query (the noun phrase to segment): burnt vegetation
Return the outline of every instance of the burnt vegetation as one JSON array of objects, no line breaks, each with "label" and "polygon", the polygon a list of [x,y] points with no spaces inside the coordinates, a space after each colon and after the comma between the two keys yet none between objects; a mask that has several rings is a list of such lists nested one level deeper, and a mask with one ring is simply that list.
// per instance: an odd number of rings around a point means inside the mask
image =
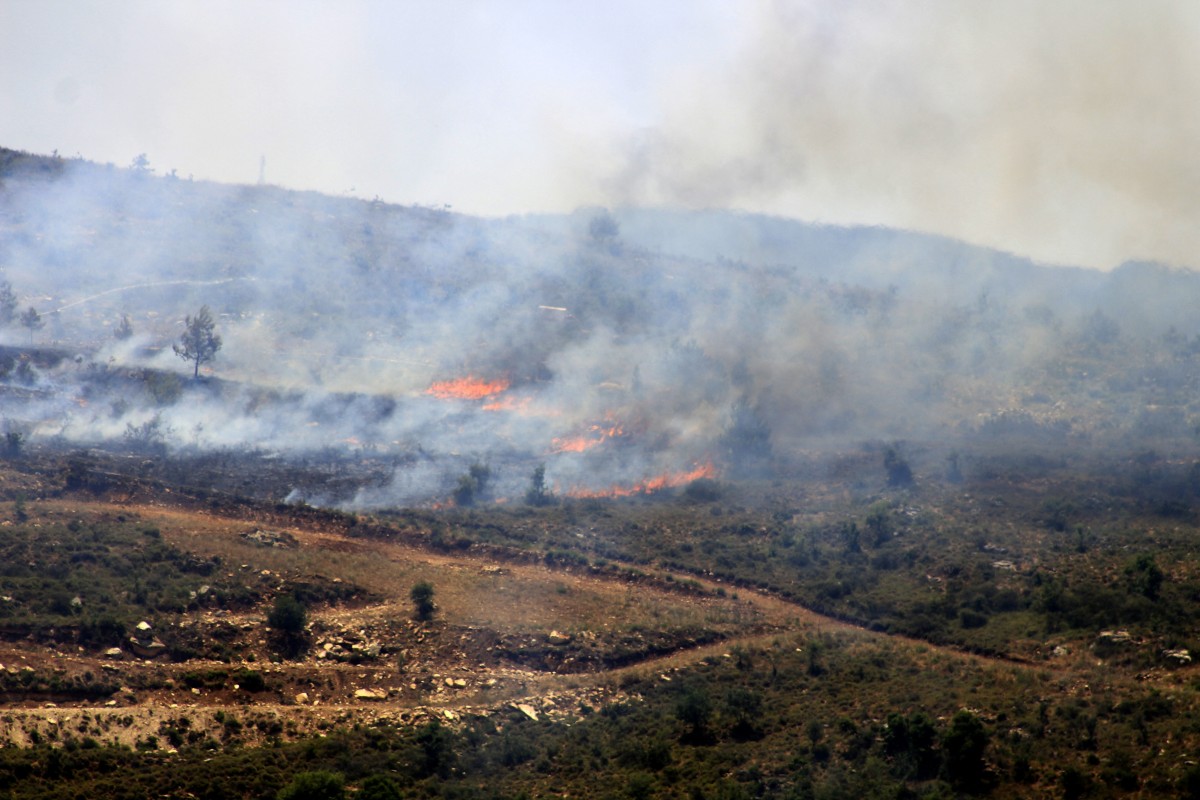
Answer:
[{"label": "burnt vegetation", "polygon": [[0,149],[0,411],[5,439],[0,466],[0,737],[0,789],[6,796],[383,797],[1041,797],[1200,796],[1197,648],[1200,584],[1193,551],[1200,524],[1200,275],[1162,265],[1131,263],[1105,274],[1045,265],[947,240],[894,231],[822,227],[747,215],[614,209],[486,222],[433,209],[153,177],[144,158],[131,170]]}]

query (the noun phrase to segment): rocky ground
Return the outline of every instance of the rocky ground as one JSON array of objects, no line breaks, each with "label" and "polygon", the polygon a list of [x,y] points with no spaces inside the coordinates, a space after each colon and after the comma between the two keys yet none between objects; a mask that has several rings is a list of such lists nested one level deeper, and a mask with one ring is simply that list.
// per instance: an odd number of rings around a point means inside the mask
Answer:
[{"label": "rocky ground", "polygon": [[[281,588],[300,578],[330,586],[353,582],[364,589],[353,599],[311,608],[302,655],[281,659],[264,607],[235,611],[210,608],[143,621],[125,636],[102,647],[82,647],[47,632],[0,641],[0,742],[23,747],[41,741],[115,743],[147,749],[170,749],[184,742],[253,744],[308,736],[345,724],[417,724],[434,719],[450,725],[467,716],[576,716],[622,696],[622,676],[632,671],[660,671],[667,681],[672,671],[706,657],[722,657],[739,638],[760,637],[812,622],[796,608],[769,597],[745,593],[741,599],[718,595],[715,586],[700,590],[647,581],[632,586],[626,579],[534,563],[503,563],[470,551],[446,553],[410,542],[355,539],[322,524],[281,526],[277,510],[267,519],[241,506],[232,514],[199,507],[166,490],[148,495],[145,490],[116,496],[40,497],[31,503],[33,515],[117,514],[155,525],[170,544],[205,558],[219,556],[230,571],[221,577]],[[439,588],[439,609],[431,621],[416,621],[408,594],[413,575],[429,575]],[[657,624],[623,624],[630,610]],[[218,660],[204,655],[216,652],[236,655]],[[180,651],[200,654],[178,661]],[[195,589],[202,600],[207,583]]]}]

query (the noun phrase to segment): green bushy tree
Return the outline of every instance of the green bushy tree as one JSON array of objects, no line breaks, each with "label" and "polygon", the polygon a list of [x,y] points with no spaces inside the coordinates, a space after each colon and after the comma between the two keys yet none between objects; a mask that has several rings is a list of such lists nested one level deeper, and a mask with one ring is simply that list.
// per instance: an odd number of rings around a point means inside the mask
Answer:
[{"label": "green bushy tree", "polygon": [[221,338],[216,332],[214,321],[208,306],[204,305],[194,317],[190,315],[185,317],[185,329],[179,340],[173,347],[175,354],[182,359],[194,365],[194,378],[198,378],[198,371],[200,366],[213,360],[223,344]]}]

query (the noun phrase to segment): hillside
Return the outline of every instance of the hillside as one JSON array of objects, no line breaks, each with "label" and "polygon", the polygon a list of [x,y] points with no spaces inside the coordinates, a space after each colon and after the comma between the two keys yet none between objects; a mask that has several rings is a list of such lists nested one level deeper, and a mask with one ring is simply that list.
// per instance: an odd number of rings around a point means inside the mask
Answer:
[{"label": "hillside", "polygon": [[[725,211],[583,210],[572,215],[492,219],[258,186],[227,186],[0,149],[0,278],[46,325],[0,327],[0,549],[0,788],[10,797],[302,797],[319,782],[343,783],[354,797],[1117,797],[1200,796],[1195,653],[1200,578],[1193,562],[1200,498],[1200,276],[1186,269],[1132,262],[1107,274],[1048,264],[919,233],[823,226]],[[187,316],[208,305],[224,344],[199,375],[174,353]],[[435,604],[423,614],[412,590],[426,583]]]},{"label": "hillside", "polygon": [[[588,493],[706,467],[720,474],[786,472],[795,452],[874,439],[945,441],[976,430],[994,415],[1027,415],[1098,445],[1121,439],[1145,413],[1179,421],[1165,436],[1189,435],[1197,321],[1190,312],[1200,295],[1200,278],[1191,272],[1135,263],[1107,274],[1051,267],[929,236],[871,229],[836,229],[734,214],[592,211],[572,217],[484,220],[433,210],[257,187],[224,186],[4,151],[0,264],[19,296],[50,323],[36,338],[73,359],[25,379],[50,398],[79,391],[89,402],[21,403],[3,412],[36,439],[51,435],[84,445],[111,440],[156,418],[166,446],[205,449],[253,446],[290,453],[361,448],[403,463],[386,489],[354,500],[359,506],[443,500],[470,463],[491,461],[499,496],[520,495],[533,465],[544,462],[551,485]],[[184,317],[205,304],[216,312],[225,346],[209,369],[221,386],[175,385],[185,366],[170,353]],[[113,371],[150,368],[157,376],[141,396]],[[464,380],[463,397],[430,389]],[[15,345],[27,334],[14,324],[7,335]],[[124,317],[133,336],[113,338]]]}]

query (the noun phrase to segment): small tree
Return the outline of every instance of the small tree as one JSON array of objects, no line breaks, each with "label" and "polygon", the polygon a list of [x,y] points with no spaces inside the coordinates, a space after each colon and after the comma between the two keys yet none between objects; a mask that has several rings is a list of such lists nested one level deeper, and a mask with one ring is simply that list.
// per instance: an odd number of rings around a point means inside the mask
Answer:
[{"label": "small tree", "polygon": [[983,725],[975,715],[965,710],[959,710],[952,719],[949,729],[944,732],[941,738],[941,743],[943,754],[943,768],[945,776],[954,787],[971,791],[980,788],[986,781],[984,755],[989,743],[989,736]]},{"label": "small tree", "polygon": [[912,486],[914,482],[912,470],[907,460],[901,451],[898,445],[893,445],[886,448],[884,455],[884,466],[888,474],[888,483],[889,487],[906,488]]},{"label": "small tree", "polygon": [[414,605],[416,618],[421,621],[431,620],[437,607],[433,600],[434,594],[434,588],[430,583],[423,581],[413,586],[409,595]]},{"label": "small tree", "polygon": [[293,595],[287,594],[277,596],[272,610],[268,616],[268,623],[273,629],[289,633],[298,633],[303,631],[307,624],[307,608]]},{"label": "small tree", "polygon": [[553,502],[553,497],[547,489],[545,481],[545,464],[536,467],[531,476],[531,482],[530,487],[527,491],[525,496],[526,504],[537,506],[543,506],[548,505]]},{"label": "small tree", "polygon": [[6,326],[12,323],[17,317],[18,299],[9,281],[0,281],[0,326]]},{"label": "small tree", "polygon": [[748,741],[762,738],[763,733],[759,725],[762,713],[763,703],[763,696],[755,690],[739,687],[730,690],[727,694],[725,701],[726,709],[733,722],[731,734],[736,741]]},{"label": "small tree", "polygon": [[132,337],[134,332],[132,324],[128,315],[124,314],[119,324],[114,330],[114,337],[118,340],[126,340]]},{"label": "small tree", "polygon": [[454,753],[450,733],[435,720],[416,729],[414,739],[419,748],[420,756],[417,766],[420,777],[438,776],[447,777],[454,762]]},{"label": "small tree", "polygon": [[309,647],[309,638],[306,630],[307,624],[307,608],[298,598],[290,594],[277,596],[267,619],[268,624],[272,630],[272,642],[276,650],[286,657],[295,658]]},{"label": "small tree", "polygon": [[1165,577],[1152,556],[1147,554],[1141,554],[1124,570],[1129,582],[1130,590],[1147,598],[1152,601],[1157,600]]},{"label": "small tree", "polygon": [[34,332],[44,327],[44,321],[39,313],[35,308],[31,306],[25,311],[21,313],[19,320],[21,325],[29,329],[30,335],[30,345],[32,346]]},{"label": "small tree", "polygon": [[890,507],[885,501],[878,501],[870,506],[865,521],[865,526],[870,535],[871,542],[874,547],[878,547],[884,544],[891,537],[893,525]]},{"label": "small tree", "polygon": [[613,249],[618,239],[620,231],[618,223],[607,210],[602,210],[590,219],[588,226],[588,238],[595,245],[604,249]]},{"label": "small tree", "polygon": [[699,743],[709,739],[709,725],[713,711],[711,699],[704,688],[693,686],[686,690],[675,704],[675,717],[689,727],[683,737],[684,742]]},{"label": "small tree", "polygon": [[194,378],[198,378],[199,365],[212,361],[222,345],[221,337],[215,332],[215,324],[208,306],[204,305],[194,317],[190,316],[185,317],[185,330],[180,339],[173,347],[174,352],[182,359],[194,363]]},{"label": "small tree", "polygon": [[468,472],[460,477],[453,496],[456,505],[463,507],[471,506],[478,500],[483,499],[486,495],[491,474],[490,467],[477,462],[470,466]]}]

